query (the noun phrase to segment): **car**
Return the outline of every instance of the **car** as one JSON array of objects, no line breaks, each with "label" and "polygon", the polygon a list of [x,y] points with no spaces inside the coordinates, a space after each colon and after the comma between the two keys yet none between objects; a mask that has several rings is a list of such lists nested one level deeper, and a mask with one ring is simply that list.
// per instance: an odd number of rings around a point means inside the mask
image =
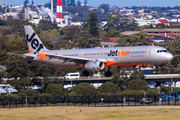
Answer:
[{"label": "car", "polygon": [[140,104],[150,104],[154,101],[152,99],[148,98],[142,98],[139,100]]},{"label": "car", "polygon": [[78,73],[71,73],[65,74],[67,75],[63,78],[68,79],[79,79],[80,77],[80,73],[76,72]]},{"label": "car", "polygon": [[72,87],[67,87],[68,92],[71,92],[72,91]]}]

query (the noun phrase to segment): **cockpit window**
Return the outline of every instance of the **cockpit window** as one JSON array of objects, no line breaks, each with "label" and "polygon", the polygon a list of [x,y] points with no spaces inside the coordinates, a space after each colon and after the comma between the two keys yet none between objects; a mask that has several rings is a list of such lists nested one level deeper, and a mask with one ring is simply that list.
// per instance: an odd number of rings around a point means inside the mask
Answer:
[{"label": "cockpit window", "polygon": [[158,50],[157,53],[165,52],[169,52],[166,50]]}]

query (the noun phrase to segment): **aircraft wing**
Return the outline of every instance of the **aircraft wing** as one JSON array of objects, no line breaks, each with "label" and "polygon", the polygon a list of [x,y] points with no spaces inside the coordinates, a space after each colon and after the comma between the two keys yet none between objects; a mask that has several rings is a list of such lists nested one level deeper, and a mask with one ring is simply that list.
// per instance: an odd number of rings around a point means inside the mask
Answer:
[{"label": "aircraft wing", "polygon": [[[49,53],[42,53],[40,54],[44,54],[49,57],[49,59],[55,58],[59,59],[64,60],[64,63],[69,62],[83,63],[89,61],[94,61],[94,59],[86,58],[79,57],[67,56],[57,54]],[[102,62],[108,62],[106,60],[100,59],[96,59]]]}]

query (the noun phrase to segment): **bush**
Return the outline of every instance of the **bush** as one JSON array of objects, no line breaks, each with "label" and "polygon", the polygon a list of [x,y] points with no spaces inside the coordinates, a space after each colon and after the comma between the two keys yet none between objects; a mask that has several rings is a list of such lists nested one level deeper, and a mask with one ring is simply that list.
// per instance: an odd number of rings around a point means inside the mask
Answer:
[{"label": "bush", "polygon": [[42,93],[44,94],[40,94],[38,98],[38,102],[41,103],[42,101],[42,104],[46,104],[47,102],[47,98],[51,97],[52,95],[48,93]]},{"label": "bush", "polygon": [[117,86],[119,85],[109,82],[107,82],[103,84],[98,88],[98,91],[101,93],[106,93],[107,95],[110,94],[114,94],[121,91],[121,88]]},{"label": "bush", "polygon": [[65,89],[64,88],[62,85],[56,84],[50,84],[47,86],[46,93],[52,94],[50,95],[55,96],[66,96],[67,94],[67,90]]},{"label": "bush", "polygon": [[9,94],[7,95],[1,95],[0,98],[0,105],[3,105],[3,98],[4,100],[4,105],[7,105],[9,101],[10,102],[16,102],[16,98],[18,103],[19,102],[23,100],[18,98],[22,98],[18,96],[13,94]]},{"label": "bush", "polygon": [[17,94],[19,95],[17,96],[24,97],[26,96],[22,93],[25,93],[27,95],[28,101],[29,103],[34,104],[35,102],[36,101],[37,101],[39,95],[38,91],[31,89],[27,89],[29,90],[24,90]]},{"label": "bush", "polygon": [[148,90],[148,86],[147,88],[148,83],[144,80],[139,79],[138,77],[137,79],[131,80],[127,88],[130,90],[146,90],[144,91]]}]

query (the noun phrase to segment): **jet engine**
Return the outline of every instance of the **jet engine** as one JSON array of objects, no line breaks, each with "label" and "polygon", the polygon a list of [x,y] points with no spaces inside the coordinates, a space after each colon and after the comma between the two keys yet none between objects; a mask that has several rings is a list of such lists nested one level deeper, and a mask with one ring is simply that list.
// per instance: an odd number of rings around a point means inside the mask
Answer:
[{"label": "jet engine", "polygon": [[84,68],[87,70],[94,70],[95,71],[104,69],[105,65],[103,64],[105,63],[97,60],[95,61],[91,61],[87,62],[84,64]]}]

